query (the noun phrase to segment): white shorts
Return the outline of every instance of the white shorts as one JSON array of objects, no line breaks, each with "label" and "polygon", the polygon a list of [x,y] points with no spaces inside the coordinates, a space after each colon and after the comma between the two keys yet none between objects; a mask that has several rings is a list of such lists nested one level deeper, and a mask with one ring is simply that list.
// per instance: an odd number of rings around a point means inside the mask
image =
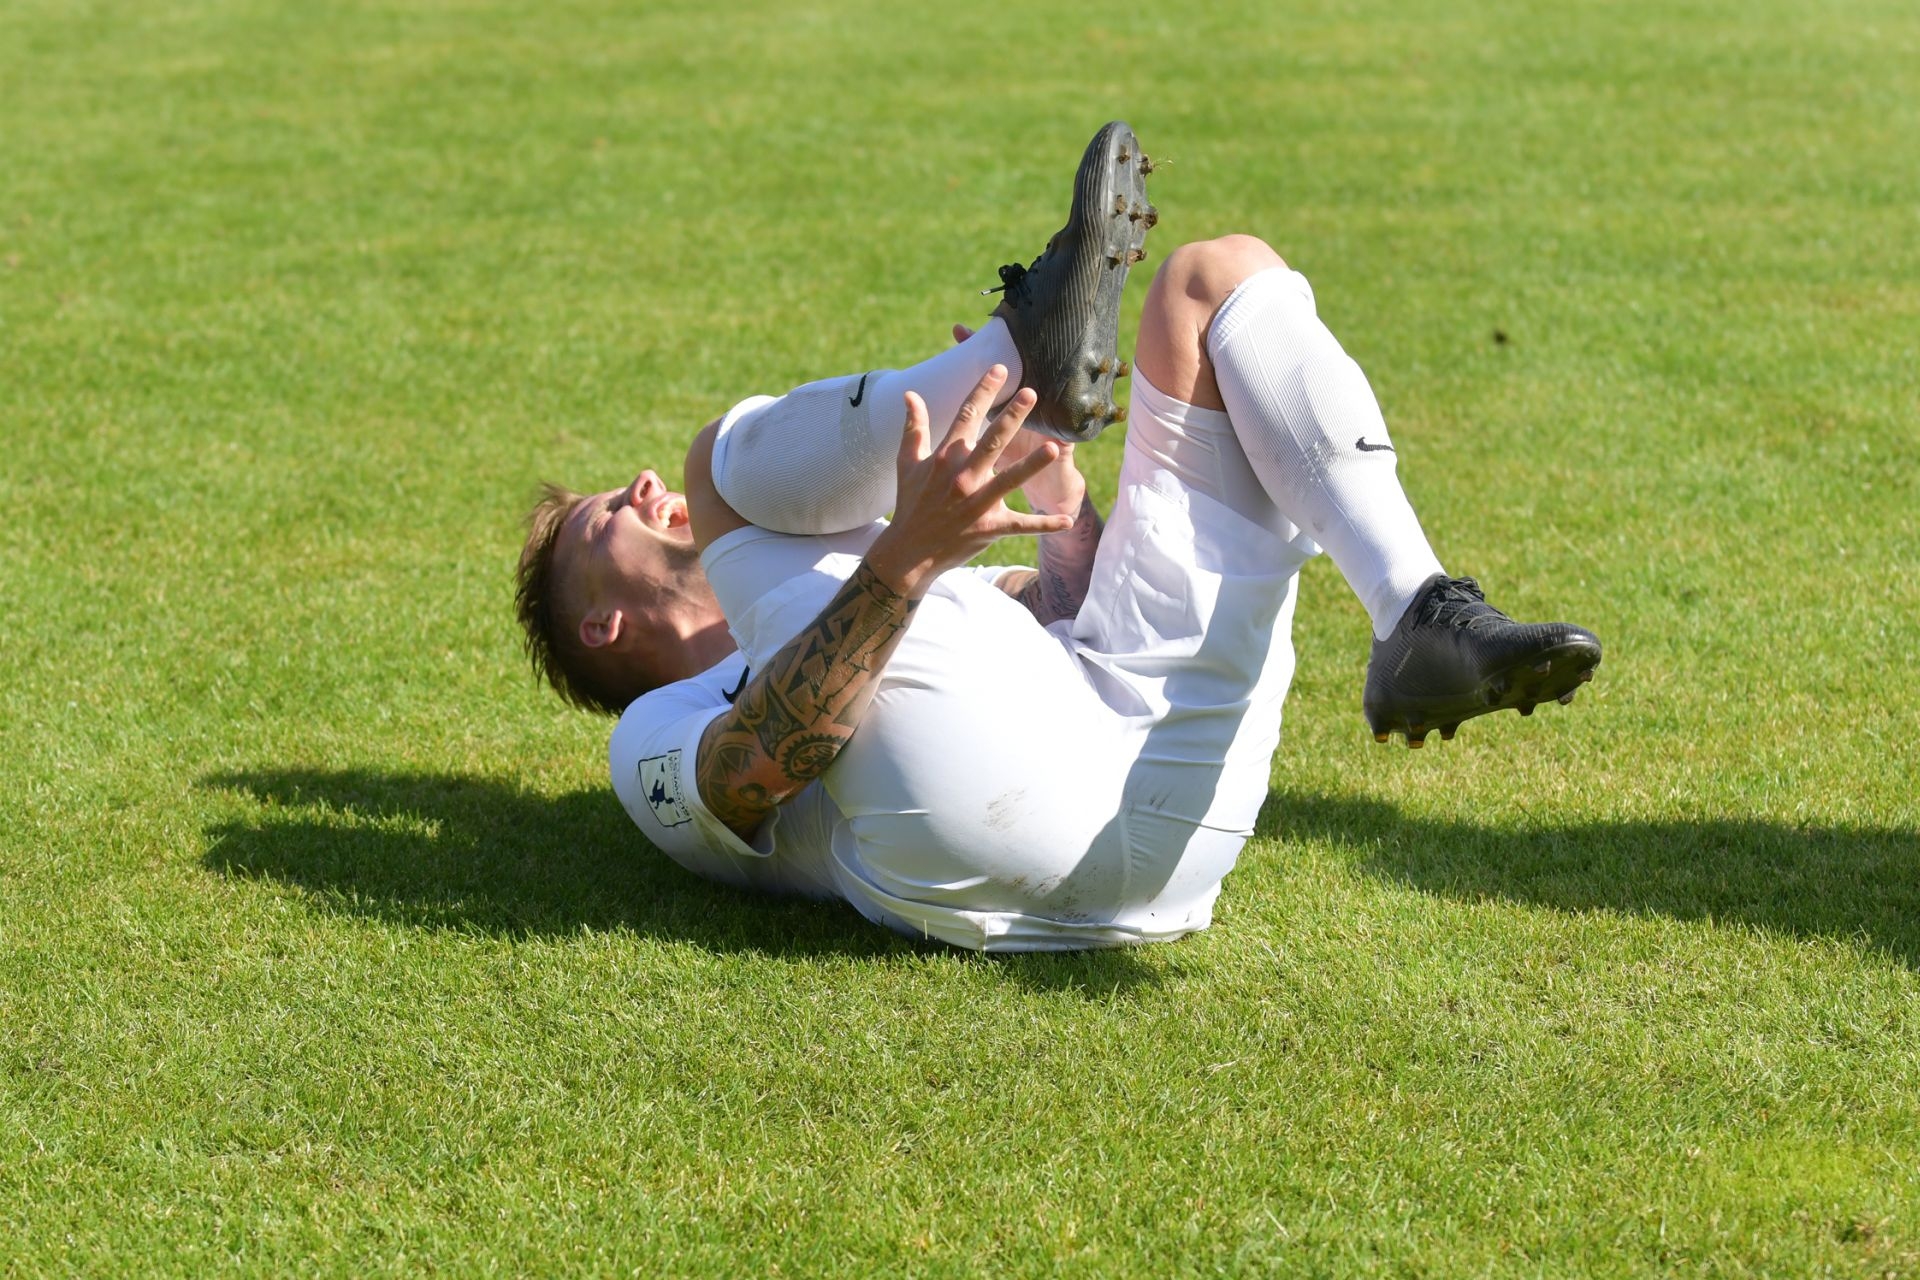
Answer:
[{"label": "white shorts", "polygon": [[[1045,629],[978,574],[948,575],[917,613],[860,728],[823,780],[832,810],[787,825],[794,836],[826,841],[832,881],[866,916],[906,932],[988,950],[1066,949],[1171,939],[1207,926],[1222,877],[1232,868],[1264,799],[1294,661],[1290,635],[1298,570],[1318,549],[1275,510],[1243,456],[1226,414],[1172,400],[1135,373],[1120,491],[1099,550],[1090,593],[1076,620]],[[706,566],[749,662],[758,666],[818,613],[847,571],[808,573],[830,563],[849,567],[879,526],[823,538],[775,536],[756,529],[715,541]]]}]

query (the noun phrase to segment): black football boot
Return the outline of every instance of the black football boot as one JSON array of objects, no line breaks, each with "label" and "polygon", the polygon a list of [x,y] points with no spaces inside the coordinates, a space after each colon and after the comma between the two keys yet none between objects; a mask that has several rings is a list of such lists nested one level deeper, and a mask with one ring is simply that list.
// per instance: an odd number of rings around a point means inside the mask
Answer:
[{"label": "black football boot", "polygon": [[1035,390],[1037,403],[1024,425],[1041,434],[1074,443],[1090,440],[1123,415],[1114,405],[1114,380],[1129,373],[1117,350],[1121,293],[1131,265],[1143,259],[1145,236],[1157,220],[1157,211],[1147,202],[1145,177],[1153,168],[1128,124],[1116,121],[1103,126],[1090,143],[1078,168],[1069,220],[1028,267],[1013,264],[999,268],[1003,298],[992,314],[1005,320],[1022,360],[1022,384]]},{"label": "black football boot", "polygon": [[1520,624],[1487,603],[1475,579],[1436,575],[1425,584],[1388,639],[1374,641],[1362,708],[1377,741],[1387,743],[1395,730],[1404,734],[1409,748],[1421,748],[1429,731],[1438,728],[1443,740],[1452,738],[1460,721],[1509,707],[1530,716],[1536,703],[1552,700],[1571,704],[1579,685],[1591,680],[1601,659],[1601,643],[1589,630],[1567,623]]}]

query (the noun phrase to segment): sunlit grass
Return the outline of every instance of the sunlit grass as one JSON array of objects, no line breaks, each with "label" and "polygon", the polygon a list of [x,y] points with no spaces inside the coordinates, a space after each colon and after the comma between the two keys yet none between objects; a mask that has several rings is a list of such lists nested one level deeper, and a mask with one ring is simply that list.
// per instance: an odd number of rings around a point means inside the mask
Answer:
[{"label": "sunlit grass", "polygon": [[[1248,4],[1095,16],[1074,6],[443,4],[23,3],[0,7],[0,500],[0,1272],[852,1274],[1911,1274],[1920,1248],[1920,828],[1915,757],[1920,365],[1920,19],[1899,4]],[[640,843],[604,784],[605,725],[536,690],[515,650],[507,576],[523,501],[541,475],[596,486],[678,462],[689,431],[742,395],[918,356],[987,309],[977,291],[1051,231],[1083,138],[1109,116],[1130,118],[1157,157],[1155,260],[1182,238],[1253,229],[1313,278],[1323,313],[1376,382],[1411,490],[1446,561],[1515,612],[1591,624],[1608,658],[1576,707],[1480,722],[1419,754],[1375,747],[1357,715],[1367,625],[1328,565],[1305,574],[1298,677],[1264,819],[1205,936],[1147,952],[994,961],[910,945],[839,909],[753,901],[691,881]],[[1109,497],[1118,435],[1083,451]]]}]

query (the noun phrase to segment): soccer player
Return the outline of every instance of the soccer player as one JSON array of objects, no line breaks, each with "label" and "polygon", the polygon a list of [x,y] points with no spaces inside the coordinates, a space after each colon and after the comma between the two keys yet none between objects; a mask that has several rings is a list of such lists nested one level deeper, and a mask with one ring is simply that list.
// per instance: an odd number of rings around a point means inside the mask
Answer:
[{"label": "soccer player", "polygon": [[[1410,747],[1485,712],[1571,698],[1601,660],[1598,639],[1571,624],[1517,624],[1485,602],[1474,580],[1446,575],[1398,483],[1392,442],[1365,377],[1318,319],[1309,284],[1261,240],[1240,235],[1178,248],[1158,270],[1143,311],[1117,502],[1104,526],[1071,453],[1112,421],[1120,288],[1155,219],[1143,182],[1150,165],[1129,128],[1116,121],[1093,138],[1078,171],[1070,220],[1029,268],[1001,268],[1004,297],[983,329],[914,367],[838,378],[743,402],[696,434],[679,494],[645,470],[629,485],[586,498],[549,486],[520,559],[518,605],[532,659],[566,698],[621,715],[609,748],[614,790],[648,840],[693,872],[737,886],[847,900],[868,918],[907,933],[983,950],[1070,949],[1169,940],[1203,928],[1265,796],[1293,661],[1290,633],[1299,567],[1325,549],[1370,614],[1375,638],[1362,709],[1380,742],[1400,731]],[[1008,534],[1038,534],[1037,569],[964,568],[986,544]],[[1032,515],[1003,503],[1019,487]]]}]

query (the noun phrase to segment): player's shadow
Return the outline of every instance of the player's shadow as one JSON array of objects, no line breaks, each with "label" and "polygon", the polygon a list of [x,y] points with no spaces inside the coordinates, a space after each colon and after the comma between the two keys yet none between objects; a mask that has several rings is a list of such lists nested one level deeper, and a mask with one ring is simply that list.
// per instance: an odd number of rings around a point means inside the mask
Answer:
[{"label": "player's shadow", "polygon": [[[904,938],[867,922],[844,904],[806,902],[739,892],[696,878],[653,850],[634,829],[607,788],[555,796],[535,795],[494,779],[449,774],[351,769],[256,769],[206,775],[199,785],[252,798],[253,807],[210,828],[204,864],[219,875],[268,880],[297,889],[317,908],[420,927],[517,936],[564,936],[587,930],[625,929],[721,951],[750,951],[776,956],[910,957],[945,948]],[[1072,956],[1007,956],[987,962],[1026,986],[1098,996],[1158,983],[1165,967],[1128,950]]]},{"label": "player's shadow", "polygon": [[1832,938],[1885,953],[1910,967],[1920,967],[1920,831],[1898,827],[1804,826],[1734,816],[1660,821],[1601,821],[1515,830],[1409,817],[1390,804],[1371,799],[1284,792],[1269,795],[1259,831],[1286,840],[1311,838],[1353,848],[1367,872],[1431,893],[1468,900],[1506,899],[1574,912],[1606,910],[1745,925],[1790,936]]}]

